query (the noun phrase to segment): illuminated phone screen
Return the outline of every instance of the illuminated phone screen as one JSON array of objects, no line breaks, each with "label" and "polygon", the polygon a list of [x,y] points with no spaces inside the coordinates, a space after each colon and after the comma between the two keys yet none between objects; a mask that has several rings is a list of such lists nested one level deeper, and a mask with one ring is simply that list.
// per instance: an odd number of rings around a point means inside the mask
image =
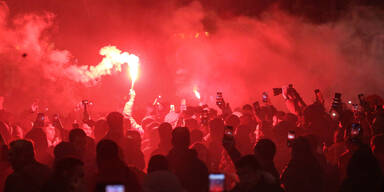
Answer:
[{"label": "illuminated phone screen", "polygon": [[105,192],[125,192],[125,186],[123,185],[107,185],[105,188]]},{"label": "illuminated phone screen", "polygon": [[210,188],[210,192],[220,192],[224,191],[225,181],[225,174],[217,173],[219,174],[210,174],[209,176]]}]

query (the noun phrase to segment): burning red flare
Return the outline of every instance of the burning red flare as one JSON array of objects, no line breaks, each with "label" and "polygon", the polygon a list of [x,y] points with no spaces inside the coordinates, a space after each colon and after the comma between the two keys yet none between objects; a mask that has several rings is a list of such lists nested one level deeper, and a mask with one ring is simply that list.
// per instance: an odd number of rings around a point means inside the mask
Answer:
[{"label": "burning red flare", "polygon": [[194,87],[193,91],[196,97],[196,98],[200,100],[201,99],[201,95],[200,94],[197,90],[197,87]]}]

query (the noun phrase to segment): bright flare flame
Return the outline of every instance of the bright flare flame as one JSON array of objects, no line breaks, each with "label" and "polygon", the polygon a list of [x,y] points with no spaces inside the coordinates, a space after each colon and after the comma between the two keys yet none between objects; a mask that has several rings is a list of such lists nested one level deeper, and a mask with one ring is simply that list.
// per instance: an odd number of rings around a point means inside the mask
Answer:
[{"label": "bright flare flame", "polygon": [[132,82],[131,89],[133,89],[134,85],[135,82],[138,76],[139,70],[139,58],[137,56],[130,54],[132,55],[129,55],[127,63],[128,63],[129,69],[129,74]]},{"label": "bright flare flame", "polygon": [[197,90],[197,87],[194,87],[193,91],[196,97],[196,98],[200,100],[201,99],[201,95],[200,94]]},{"label": "bright flare flame", "polygon": [[139,66],[139,59],[136,55],[130,54],[127,52],[123,52],[114,46],[106,46],[101,48],[99,52],[100,55],[105,56],[102,60],[98,65],[94,66],[77,66],[73,65],[69,67],[66,73],[73,77],[76,80],[83,83],[95,82],[103,76],[110,75],[114,72],[121,72],[122,65],[128,64],[129,70],[129,74],[132,81],[132,87],[138,76]]}]

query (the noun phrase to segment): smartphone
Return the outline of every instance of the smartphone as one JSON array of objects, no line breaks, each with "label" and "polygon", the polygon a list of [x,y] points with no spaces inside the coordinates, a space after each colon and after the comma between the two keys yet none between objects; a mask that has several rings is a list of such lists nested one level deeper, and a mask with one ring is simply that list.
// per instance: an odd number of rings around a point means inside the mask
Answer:
[{"label": "smartphone", "polygon": [[39,121],[44,121],[45,120],[45,116],[44,113],[38,113],[37,118],[36,120]]},{"label": "smartphone", "polygon": [[170,105],[170,110],[171,112],[175,112],[175,105]]},{"label": "smartphone", "polygon": [[125,192],[125,186],[123,185],[106,185],[105,188],[105,192]]},{"label": "smartphone", "polygon": [[181,101],[180,108],[181,111],[186,111],[187,110],[186,99],[182,99]]},{"label": "smartphone", "polygon": [[224,135],[233,136],[233,127],[231,126],[225,126],[224,131]]},{"label": "smartphone", "polygon": [[222,92],[217,92],[216,99],[216,104],[220,107],[222,107],[224,105],[224,101],[223,97]]},{"label": "smartphone", "polygon": [[225,189],[225,174],[221,173],[211,173],[213,174],[209,174],[209,191],[212,192],[223,192]]},{"label": "smartphone", "polygon": [[278,96],[278,95],[282,94],[283,91],[282,88],[273,88],[273,90],[274,96]]},{"label": "smartphone", "polygon": [[360,134],[361,128],[360,124],[356,123],[353,123],[351,129],[351,136],[354,137],[359,136]]},{"label": "smartphone", "polygon": [[288,147],[291,147],[293,143],[296,138],[296,134],[295,131],[291,130],[289,130],[288,133],[288,137],[287,141]]},{"label": "smartphone", "polygon": [[265,92],[263,92],[262,95],[262,101],[265,103],[269,102],[268,101],[268,94]]}]

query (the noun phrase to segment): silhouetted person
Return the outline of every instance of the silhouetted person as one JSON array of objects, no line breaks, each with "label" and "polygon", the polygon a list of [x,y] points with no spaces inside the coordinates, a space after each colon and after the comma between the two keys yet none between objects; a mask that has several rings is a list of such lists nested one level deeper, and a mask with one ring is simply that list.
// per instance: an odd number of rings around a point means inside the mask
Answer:
[{"label": "silhouetted person", "polygon": [[125,188],[132,192],[140,191],[140,187],[139,183],[135,174],[124,162],[119,156],[119,149],[117,144],[111,140],[101,140],[97,145],[96,151],[96,155],[98,170],[96,177],[96,184],[104,184],[117,183],[125,185]]},{"label": "silhouetted person", "polygon": [[196,151],[197,153],[198,158],[203,162],[206,164],[204,165],[209,165],[210,163],[210,155],[209,155],[207,147],[202,143],[200,142],[196,142],[198,143],[194,143],[190,148]]},{"label": "silhouetted person", "polygon": [[73,157],[78,157],[76,151],[76,150],[72,143],[66,142],[62,142],[55,146],[53,153],[54,153],[55,162],[64,158]]},{"label": "silhouetted person", "polygon": [[124,117],[121,113],[117,112],[112,112],[108,114],[107,119],[107,123],[109,127],[109,129],[105,138],[113,141],[119,145],[119,147],[123,147],[124,137],[125,136],[124,131],[123,123],[124,121]]},{"label": "silhouetted person", "polygon": [[95,141],[97,142],[99,141],[106,136],[107,133],[109,128],[106,120],[105,119],[101,119],[95,122],[94,134],[95,136]]},{"label": "silhouetted person", "polygon": [[347,171],[348,164],[354,153],[356,151],[360,148],[362,144],[360,140],[361,139],[352,138],[348,138],[346,142],[346,146],[347,150],[339,157],[338,164],[340,179],[344,181]]},{"label": "silhouetted person", "polygon": [[284,185],[287,192],[306,192],[310,191],[315,192],[323,192],[323,175],[321,167],[313,153],[311,149],[310,144],[304,137],[299,137],[295,139],[292,145],[291,159],[287,167],[282,174],[281,179],[282,184]]},{"label": "silhouetted person", "polygon": [[162,155],[155,155],[153,156],[152,156],[148,164],[147,172],[148,174],[152,172],[159,171],[165,171],[169,170],[169,166],[168,161],[166,157]]},{"label": "silhouetted person", "polygon": [[85,158],[87,147],[87,138],[86,134],[82,129],[76,128],[77,129],[72,129],[69,133],[69,141],[74,147],[76,151],[77,157],[79,157],[82,161],[84,157]]},{"label": "silhouetted person", "polygon": [[10,162],[8,160],[8,147],[5,143],[0,133],[0,191],[4,189],[5,181],[9,174],[10,175],[12,172],[12,170]]},{"label": "silhouetted person", "polygon": [[251,130],[249,126],[247,125],[240,125],[236,132],[235,137],[237,150],[238,149],[242,155],[245,155],[252,154],[252,143],[250,139],[250,134]]},{"label": "silhouetted person", "polygon": [[342,185],[339,192],[359,192],[363,191],[376,192],[382,192],[384,189],[383,174],[382,174],[378,163],[368,146],[363,146],[358,149],[353,155],[349,162],[347,170],[347,176]]},{"label": "silhouetted person", "polygon": [[203,136],[204,136],[202,131],[198,129],[193,129],[191,132],[191,143],[192,145],[198,142],[202,142],[203,140]]},{"label": "silhouetted person", "polygon": [[11,142],[10,146],[9,155],[9,160],[14,171],[12,174],[7,177],[4,189],[4,192],[41,192],[42,187],[49,177],[50,173],[50,170],[47,166],[40,163],[35,160],[35,157],[33,145],[30,141],[24,140],[18,140]]},{"label": "silhouetted person", "polygon": [[384,112],[381,110],[379,110],[374,119],[374,121],[372,125],[373,135],[375,135],[384,134]]},{"label": "silhouetted person", "polygon": [[207,141],[207,146],[211,159],[211,165],[208,165],[209,169],[213,171],[220,171],[219,168],[220,163],[222,156],[223,149],[222,142],[224,130],[224,123],[221,119],[217,118],[212,120],[209,123],[209,137]]},{"label": "silhouetted person", "polygon": [[133,130],[129,130],[128,132],[127,130],[126,137],[127,137],[125,142],[124,155],[125,161],[128,166],[135,167],[140,170],[144,170],[145,166],[144,154],[142,153],[141,148],[141,137],[138,131]]},{"label": "silhouetted person", "polygon": [[146,176],[145,177],[143,185],[143,191],[146,192],[166,192],[170,191],[175,192],[180,192],[184,191],[178,179],[169,169],[168,162],[165,156],[161,155],[154,155],[156,156],[152,156],[149,162],[148,167],[148,175]]},{"label": "silhouetted person", "polygon": [[171,171],[178,177],[181,183],[186,190],[191,192],[198,191],[203,191],[208,190],[209,185],[208,176],[208,169],[202,161],[198,159],[196,151],[189,149],[190,141],[190,134],[188,129],[184,127],[178,127],[173,130],[172,135],[172,142],[173,146],[172,150],[168,154],[167,158],[171,167]]},{"label": "silhouetted person", "polygon": [[84,174],[83,163],[81,160],[74,158],[71,157],[67,158],[63,158],[55,162],[53,173],[51,177],[48,181],[44,186],[42,192],[86,192],[84,180]]},{"label": "silhouetted person", "polygon": [[159,138],[160,140],[158,148],[154,151],[151,153],[154,155],[160,154],[163,155],[167,155],[172,148],[172,128],[171,124],[167,123],[161,123],[158,129]]},{"label": "silhouetted person", "polygon": [[372,138],[371,144],[371,148],[374,154],[378,161],[381,168],[383,175],[384,173],[384,134],[380,134],[382,135],[377,135]]},{"label": "silhouetted person", "polygon": [[345,132],[341,129],[337,129],[334,134],[334,143],[329,147],[328,148],[325,155],[326,155],[328,162],[333,166],[337,166],[340,155],[344,153],[347,149],[346,147],[346,143],[344,140],[344,136],[343,132]]},{"label": "silhouetted person", "polygon": [[48,142],[46,134],[42,128],[32,128],[31,131],[26,134],[25,139],[29,139],[29,140],[33,141],[36,153],[36,159],[40,162],[44,163],[45,164],[51,164],[53,159],[52,158],[48,152]]},{"label": "silhouetted person", "polygon": [[271,180],[268,176],[262,174],[262,170],[255,156],[253,155],[246,155],[239,160],[235,163],[238,175],[240,182],[230,191],[233,192],[282,192],[283,190],[276,184],[274,179]]},{"label": "silhouetted person", "polygon": [[276,151],[276,147],[272,140],[266,139],[260,139],[254,148],[254,153],[260,164],[262,170],[267,172],[273,176],[274,177],[275,177],[277,183],[281,183],[279,182],[280,178],[280,175],[276,168],[274,164],[274,158]]}]

